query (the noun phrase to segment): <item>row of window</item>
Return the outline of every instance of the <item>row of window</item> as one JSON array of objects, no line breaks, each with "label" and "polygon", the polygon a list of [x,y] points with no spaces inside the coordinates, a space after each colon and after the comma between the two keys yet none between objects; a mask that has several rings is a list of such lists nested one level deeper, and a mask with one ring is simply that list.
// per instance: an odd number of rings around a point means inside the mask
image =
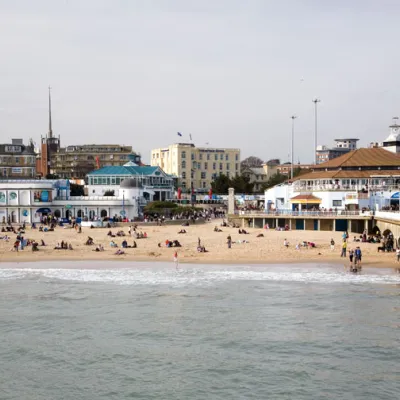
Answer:
[{"label": "row of window", "polygon": [[32,165],[36,163],[36,157],[32,156],[27,156],[23,157],[19,156],[4,156],[0,157],[0,164],[13,164],[20,165],[18,164],[25,165]]},{"label": "row of window", "polygon": [[[192,167],[200,170],[202,169],[201,164],[201,163],[194,162],[193,164],[192,162]],[[182,161],[181,164],[181,168],[184,169],[186,168],[186,161]],[[215,163],[212,163],[212,168],[213,170],[217,170],[217,163],[213,162]],[[224,165],[223,163],[219,163],[219,170],[223,171],[222,170],[224,169]],[[208,170],[208,162],[204,162],[204,170]],[[226,170],[230,171],[230,163],[226,163]],[[236,163],[235,166],[235,170],[238,171],[239,169],[239,163]]]},{"label": "row of window", "polygon": [[[56,157],[55,157],[57,161],[67,161],[72,159],[75,160],[80,160],[87,161],[85,160],[90,160],[94,161],[97,156],[91,155],[86,156],[84,155],[72,155],[72,154],[67,156],[63,155],[56,155]],[[109,155],[103,154],[98,155],[98,156],[100,160],[106,160],[108,159],[113,160],[114,156],[113,154]],[[117,155],[115,158],[121,160],[128,160],[128,155]]]},{"label": "row of window", "polygon": [[[221,160],[229,161],[229,154],[227,153],[214,153],[214,160],[216,161]],[[209,153],[199,153],[199,160],[203,160],[203,156],[207,161],[211,160],[211,154]],[[186,151],[182,151],[181,153],[181,157],[182,159],[186,159]],[[160,154],[158,153],[153,153],[153,159],[160,158]],[[196,153],[191,153],[191,160],[196,160]],[[235,161],[239,161],[239,154],[235,154]],[[164,158],[164,153],[161,153],[161,158]],[[169,153],[167,151],[167,157]]]},{"label": "row of window", "polygon": [[[221,171],[219,174],[215,173],[211,175],[211,179],[216,179],[218,175],[222,175]],[[204,181],[200,183],[202,187],[203,188],[207,187],[208,183]],[[181,187],[184,188],[188,187],[187,186],[187,183],[184,181],[181,182]],[[184,177],[182,173],[182,179],[186,179],[186,174]],[[226,175],[229,177],[230,177],[229,171]],[[206,176],[202,177],[202,179],[206,179]],[[192,177],[193,179],[193,176]]]},{"label": "row of window", "polygon": [[[122,177],[117,177],[114,176],[110,177],[89,177],[89,185],[120,185],[120,183],[126,178]],[[159,177],[148,177],[144,178],[140,177],[139,179],[143,185],[158,185],[160,184],[165,185],[172,185],[172,180],[167,179]]]}]

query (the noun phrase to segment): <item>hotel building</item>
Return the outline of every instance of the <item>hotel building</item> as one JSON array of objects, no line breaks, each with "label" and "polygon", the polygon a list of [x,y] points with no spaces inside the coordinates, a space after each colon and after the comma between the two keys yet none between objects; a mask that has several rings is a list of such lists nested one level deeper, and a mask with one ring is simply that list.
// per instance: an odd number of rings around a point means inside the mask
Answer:
[{"label": "hotel building", "polygon": [[232,177],[240,174],[240,150],[231,148],[211,148],[197,147],[193,144],[183,143],[177,143],[164,148],[153,149],[151,152],[151,166],[158,166],[168,174],[178,178],[178,186],[185,190],[194,190],[200,193],[207,192],[211,186],[211,182],[218,176],[223,174],[229,177]]},{"label": "hotel building", "polygon": [[0,179],[34,179],[36,176],[36,155],[34,149],[33,142],[28,145],[24,145],[22,139],[12,139],[12,144],[0,144]]}]

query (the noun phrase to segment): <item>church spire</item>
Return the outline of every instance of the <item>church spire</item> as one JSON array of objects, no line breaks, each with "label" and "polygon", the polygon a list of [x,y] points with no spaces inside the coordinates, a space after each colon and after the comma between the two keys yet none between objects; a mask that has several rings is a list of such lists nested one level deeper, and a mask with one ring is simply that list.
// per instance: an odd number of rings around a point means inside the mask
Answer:
[{"label": "church spire", "polygon": [[48,87],[49,93],[49,126],[48,137],[51,138],[53,137],[52,126],[51,109],[51,88],[50,86]]}]

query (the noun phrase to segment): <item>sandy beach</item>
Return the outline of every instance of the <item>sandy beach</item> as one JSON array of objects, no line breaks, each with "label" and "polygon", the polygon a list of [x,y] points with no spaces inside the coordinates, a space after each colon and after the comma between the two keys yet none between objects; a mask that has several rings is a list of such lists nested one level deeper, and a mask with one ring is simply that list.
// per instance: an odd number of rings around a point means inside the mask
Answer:
[{"label": "sandy beach", "polygon": [[[174,252],[178,251],[179,263],[245,263],[257,264],[306,262],[337,263],[348,265],[349,260],[340,257],[342,232],[292,231],[279,231],[248,228],[248,235],[238,234],[238,228],[219,227],[223,232],[214,232],[214,226],[221,223],[220,219],[212,222],[184,227],[186,234],[177,234],[182,227],[177,225],[153,226],[142,224],[138,226],[138,231],[146,232],[149,238],[135,239],[138,247],[125,249],[125,255],[115,255],[116,248],[110,248],[110,241],[114,240],[120,249],[123,239],[128,240],[128,245],[132,245],[134,238],[128,235],[128,227],[112,229],[113,234],[122,229],[128,236],[111,238],[107,236],[108,228],[83,228],[81,234],[70,228],[57,227],[54,232],[41,232],[27,228],[25,239],[44,240],[47,246],[39,246],[39,252],[32,252],[30,245],[22,251],[11,251],[16,234],[7,233],[11,238],[9,242],[0,239],[0,262],[10,262],[66,260],[79,260],[172,261]],[[349,235],[348,250],[360,245],[363,255],[363,266],[400,268],[395,259],[395,253],[377,253],[378,244],[353,242],[354,234]],[[105,252],[94,252],[95,246],[88,246],[84,244],[88,236],[93,237],[95,245],[100,244],[104,246]],[[303,248],[296,250],[295,245],[303,240],[316,243],[316,248]],[[57,250],[53,248],[63,240],[71,244],[74,250]],[[168,240],[179,240],[182,248],[166,248],[164,242]],[[198,237],[207,250],[207,253],[199,253],[197,249]],[[228,250],[227,241],[228,234],[232,236],[232,248]],[[330,245],[331,237],[336,241],[335,250],[331,252]],[[289,248],[285,248],[283,243],[286,238],[290,244]],[[255,237],[261,232],[265,237]],[[163,247],[157,247],[159,242]]]}]

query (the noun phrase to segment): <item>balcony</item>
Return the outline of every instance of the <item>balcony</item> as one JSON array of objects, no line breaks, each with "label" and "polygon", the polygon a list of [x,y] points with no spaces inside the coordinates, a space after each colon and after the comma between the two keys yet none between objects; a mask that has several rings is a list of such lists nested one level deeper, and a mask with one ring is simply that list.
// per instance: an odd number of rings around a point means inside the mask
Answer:
[{"label": "balcony", "polygon": [[348,191],[359,192],[359,194],[366,194],[368,199],[369,192],[388,191],[396,192],[400,190],[400,185],[371,185],[367,188],[363,185],[341,185],[329,184],[327,185],[317,185],[313,186],[301,185],[294,185],[293,189],[297,192],[302,192],[307,193],[307,192],[330,191]]}]

